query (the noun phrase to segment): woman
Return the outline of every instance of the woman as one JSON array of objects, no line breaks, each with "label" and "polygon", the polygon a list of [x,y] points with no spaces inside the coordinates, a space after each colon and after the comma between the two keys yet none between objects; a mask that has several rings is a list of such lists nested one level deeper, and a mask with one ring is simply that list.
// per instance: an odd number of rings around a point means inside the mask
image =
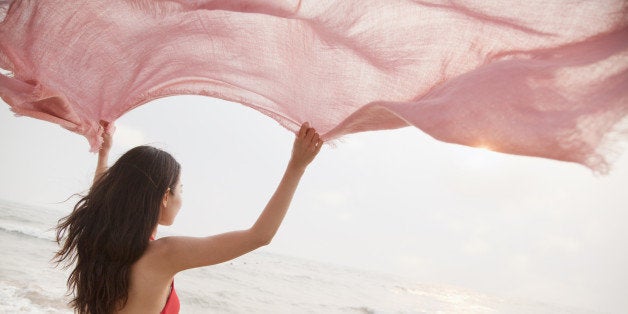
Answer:
[{"label": "woman", "polygon": [[56,256],[57,261],[75,265],[68,279],[68,285],[74,296],[71,304],[77,313],[178,313],[179,303],[174,287],[173,276],[182,270],[221,263],[235,258],[270,243],[285,215],[298,184],[306,168],[319,152],[323,143],[314,129],[306,122],[301,127],[294,141],[291,158],[278,188],[257,220],[249,229],[229,232],[203,238],[174,236],[161,238],[153,241],[158,224],[171,226],[182,204],[180,176],[180,166],[172,156],[161,150],[146,145],[133,148],[123,155],[111,168],[107,168],[108,153],[111,146],[111,135],[105,133],[94,181],[89,193],[76,204],[72,213],[60,220],[57,230],[57,242],[62,245]]}]

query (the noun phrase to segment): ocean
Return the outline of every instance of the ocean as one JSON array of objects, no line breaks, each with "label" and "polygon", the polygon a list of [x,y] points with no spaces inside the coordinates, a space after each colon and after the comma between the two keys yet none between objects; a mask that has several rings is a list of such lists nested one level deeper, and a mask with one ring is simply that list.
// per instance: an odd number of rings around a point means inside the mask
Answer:
[{"label": "ocean", "polygon": [[[175,283],[181,302],[181,313],[590,313],[585,311],[525,300],[506,299],[448,285],[426,284],[396,276],[329,264],[258,250],[231,261],[217,265],[185,271],[175,276]],[[67,306],[66,283],[68,271],[57,267],[50,261],[57,248],[52,229],[57,221],[64,213],[54,209],[32,206],[0,200],[0,251],[2,255],[0,266],[0,313],[73,313]]]}]

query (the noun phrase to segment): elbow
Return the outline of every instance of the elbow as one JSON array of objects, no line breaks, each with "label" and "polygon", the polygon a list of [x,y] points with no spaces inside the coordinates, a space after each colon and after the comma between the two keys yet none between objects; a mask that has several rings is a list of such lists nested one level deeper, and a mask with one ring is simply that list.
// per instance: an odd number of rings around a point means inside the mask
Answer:
[{"label": "elbow", "polygon": [[250,229],[249,230],[252,240],[258,248],[259,247],[265,246],[269,244],[270,244],[274,236],[274,232],[270,232],[266,231],[266,232],[259,230],[254,227]]},{"label": "elbow", "polygon": [[265,246],[270,244],[272,240],[272,236],[262,236],[257,239],[257,245],[260,247]]},{"label": "elbow", "polygon": [[255,245],[258,247],[266,246],[267,245],[271,242],[274,235],[270,234],[255,234],[254,239]]}]

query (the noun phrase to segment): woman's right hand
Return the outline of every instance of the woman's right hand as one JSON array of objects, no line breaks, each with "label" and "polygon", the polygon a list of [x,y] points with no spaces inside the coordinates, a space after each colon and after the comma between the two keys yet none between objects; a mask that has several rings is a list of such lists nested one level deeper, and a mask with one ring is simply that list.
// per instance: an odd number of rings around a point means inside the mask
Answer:
[{"label": "woman's right hand", "polygon": [[293,145],[292,156],[289,165],[292,167],[303,170],[311,163],[322,147],[323,143],[315,129],[310,127],[308,122],[305,122],[301,127],[296,137]]}]

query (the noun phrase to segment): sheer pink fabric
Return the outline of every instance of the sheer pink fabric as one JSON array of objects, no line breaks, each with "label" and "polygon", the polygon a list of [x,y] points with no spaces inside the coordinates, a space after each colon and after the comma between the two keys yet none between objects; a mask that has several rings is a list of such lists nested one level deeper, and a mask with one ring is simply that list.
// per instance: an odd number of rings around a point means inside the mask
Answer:
[{"label": "sheer pink fabric", "polygon": [[484,147],[503,152],[577,162],[601,172],[606,171],[610,140],[625,139],[625,120],[628,110],[628,6],[624,0],[577,1],[415,0],[308,0],[298,1],[226,0],[220,1],[60,0],[0,1],[0,16],[6,15],[0,26],[0,67],[12,73],[0,76],[0,95],[16,113],[49,121],[86,136],[94,150],[100,146],[98,120],[114,121],[124,113],[155,98],[183,94],[200,94],[242,103],[270,117],[294,132],[303,121],[310,121],[328,141],[349,133],[414,126],[442,141]]}]

